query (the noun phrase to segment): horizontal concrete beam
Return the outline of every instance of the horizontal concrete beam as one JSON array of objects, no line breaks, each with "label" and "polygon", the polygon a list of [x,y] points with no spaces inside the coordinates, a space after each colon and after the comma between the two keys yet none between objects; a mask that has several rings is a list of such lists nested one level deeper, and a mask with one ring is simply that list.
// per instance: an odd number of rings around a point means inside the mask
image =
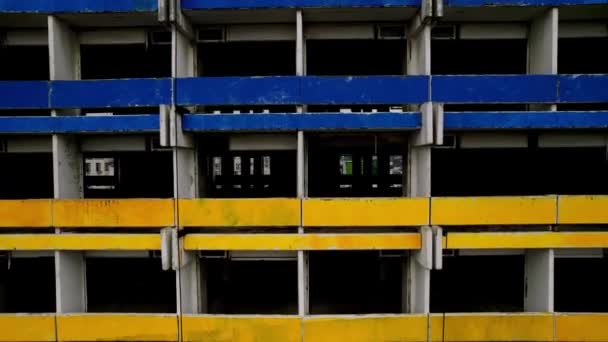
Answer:
[{"label": "horizontal concrete beam", "polygon": [[161,250],[161,239],[160,234],[0,234],[0,250],[40,251],[49,250],[67,250],[90,251],[94,250],[115,251],[124,250],[128,251],[139,250]]}]

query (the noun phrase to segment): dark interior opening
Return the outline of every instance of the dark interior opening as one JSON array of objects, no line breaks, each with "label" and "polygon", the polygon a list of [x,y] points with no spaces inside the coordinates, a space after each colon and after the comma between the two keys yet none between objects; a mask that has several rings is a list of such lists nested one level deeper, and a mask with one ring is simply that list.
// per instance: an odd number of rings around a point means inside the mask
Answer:
[{"label": "dark interior opening", "polygon": [[224,258],[220,259],[203,259],[201,266],[207,278],[208,304],[208,312],[212,314],[297,314],[298,309],[297,288],[297,262],[293,260],[258,260],[254,261],[246,260],[232,260]]},{"label": "dark interior opening", "polygon": [[405,142],[379,137],[375,140],[374,136],[355,136],[339,139],[329,136],[310,137],[308,144],[309,151],[309,196],[314,197],[389,197],[402,196],[404,171],[407,161]]},{"label": "dark interior opening", "polygon": [[48,257],[10,258],[4,255],[0,257],[0,313],[53,313],[56,311],[55,299],[55,274],[54,257]]},{"label": "dark interior opening", "polygon": [[[608,65],[605,60],[608,60],[608,37],[585,38],[580,37],[576,38],[560,38],[558,42],[558,74],[604,74],[608,73]],[[580,110],[584,111],[597,110],[608,110],[608,103],[601,103],[585,104],[574,103],[572,104],[558,104],[558,110],[568,110],[573,111]]]},{"label": "dark interior opening", "polygon": [[403,272],[405,257],[381,257],[378,251],[316,251],[310,252],[309,263],[309,302],[311,314],[362,314],[385,313],[400,313],[402,309],[402,298]]},{"label": "dark interior opening", "polygon": [[266,42],[262,41],[249,42],[209,43],[202,43],[198,45],[200,70],[202,76],[291,76],[295,75],[295,41]]},{"label": "dark interior opening", "polygon": [[106,79],[129,78],[140,78],[171,77],[171,45],[144,44],[133,44],[131,45],[81,45],[80,49],[81,55],[81,75],[82,79]]},{"label": "dark interior opening", "polygon": [[0,187],[0,199],[53,198],[53,178],[52,153],[0,153]]},{"label": "dark interior opening", "polygon": [[608,193],[608,160],[605,147],[595,148],[518,148],[488,149],[432,149],[432,196],[495,196],[499,195],[594,194]]},{"label": "dark interior opening", "polygon": [[47,46],[13,46],[0,44],[0,80],[47,80],[50,78],[49,67],[49,51]]},{"label": "dark interior opening", "polygon": [[87,312],[128,312],[151,313],[176,313],[176,287],[175,273],[171,271],[162,271],[160,258],[115,258],[86,258],[87,287]]},{"label": "dark interior opening", "polygon": [[524,304],[524,255],[515,256],[466,256],[444,257],[442,270],[431,270],[431,289],[430,306],[431,312],[522,312]]},{"label": "dark interior opening", "polygon": [[336,75],[340,76],[363,75],[403,75],[406,47],[406,42],[402,40],[308,40],[306,48],[307,75]]},{"label": "dark interior opening", "polygon": [[555,310],[558,312],[608,312],[608,297],[605,290],[608,286],[608,258],[605,256],[597,258],[555,258]]},{"label": "dark interior opening", "polygon": [[168,198],[173,196],[173,157],[171,151],[158,151],[156,152],[115,152],[85,153],[83,159],[84,175],[84,198]]}]

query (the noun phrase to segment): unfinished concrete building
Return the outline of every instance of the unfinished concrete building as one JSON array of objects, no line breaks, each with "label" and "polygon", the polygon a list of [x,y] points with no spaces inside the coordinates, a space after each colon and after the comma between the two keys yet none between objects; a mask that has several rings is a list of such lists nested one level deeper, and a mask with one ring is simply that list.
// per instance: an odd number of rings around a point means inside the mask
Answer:
[{"label": "unfinished concrete building", "polygon": [[385,342],[608,341],[608,45],[608,1],[599,0],[0,0],[0,341]]}]

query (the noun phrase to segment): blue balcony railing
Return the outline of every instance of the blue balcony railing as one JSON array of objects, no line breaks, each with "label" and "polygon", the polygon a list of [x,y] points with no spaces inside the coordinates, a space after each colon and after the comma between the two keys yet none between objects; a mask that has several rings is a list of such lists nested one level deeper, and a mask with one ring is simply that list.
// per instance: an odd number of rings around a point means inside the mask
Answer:
[{"label": "blue balcony railing", "polygon": [[0,0],[0,12],[13,13],[38,13],[42,14],[65,13],[100,13],[123,12],[153,12],[158,10],[158,0]]}]

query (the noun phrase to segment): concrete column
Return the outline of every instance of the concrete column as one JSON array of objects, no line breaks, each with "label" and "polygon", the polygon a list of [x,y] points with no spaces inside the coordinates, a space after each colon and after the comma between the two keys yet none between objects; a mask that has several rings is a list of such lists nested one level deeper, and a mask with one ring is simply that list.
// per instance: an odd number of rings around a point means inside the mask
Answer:
[{"label": "concrete column", "polygon": [[[430,102],[410,109],[422,111],[423,118],[421,130],[412,134],[409,139],[408,148],[407,172],[404,172],[404,195],[411,197],[427,197],[431,195],[431,145],[433,141],[433,117],[432,106]],[[430,309],[430,271],[432,267],[432,231],[430,227],[419,227],[423,240],[422,250],[411,253],[404,267],[403,311],[411,313],[428,313]],[[406,75],[430,75],[431,39],[431,27],[423,23],[421,16],[417,15],[410,25],[406,61]]]},{"label": "concrete column", "polygon": [[[299,250],[297,256],[298,278],[298,315],[303,316],[309,314],[309,252]],[[307,195],[307,162],[305,137],[303,131],[297,131],[297,195],[300,200],[300,208],[302,208],[302,202]],[[296,76],[306,76],[306,43],[304,35],[303,20],[303,12],[300,8],[296,13]],[[297,112],[302,113],[306,111],[306,106],[297,106]],[[303,223],[301,219],[298,234],[304,234]]]},{"label": "concrete column", "polygon": [[[533,20],[530,25],[528,37],[528,74],[557,74],[557,68],[558,20],[558,8],[551,8]],[[535,104],[530,106],[530,110],[535,110],[556,111],[556,104]]]},{"label": "concrete column", "polygon": [[541,249],[539,250],[527,250],[525,256],[525,289],[524,310],[527,312],[554,312],[554,249]]},{"label": "concrete column", "polygon": [[[173,104],[170,109],[170,134],[169,138],[170,144],[173,148],[174,194],[175,199],[186,198],[198,198],[198,190],[197,155],[193,138],[183,133],[181,123],[181,115]],[[180,244],[180,251],[176,276],[178,305],[178,313],[193,314],[206,312],[206,299],[202,289],[203,284],[200,274],[200,260],[197,252],[185,252]],[[172,74],[173,78],[182,77],[196,77],[196,47],[188,33],[192,31],[188,23],[182,21],[180,29],[175,23],[172,28]],[[175,224],[179,229],[179,221]],[[186,25],[186,31],[182,25]],[[178,210],[178,203],[175,209]]]},{"label": "concrete column", "polygon": [[[86,312],[86,264],[83,252],[63,251],[55,251],[56,297],[56,313],[67,313]],[[54,198],[83,198],[83,161],[78,140],[75,136],[59,135],[52,135]],[[80,80],[80,51],[77,36],[69,26],[56,17],[48,16],[48,34],[50,80]],[[68,110],[52,110],[52,116],[73,115],[79,115],[79,110],[72,109]],[[60,234],[62,229],[57,229],[56,233]]]}]

